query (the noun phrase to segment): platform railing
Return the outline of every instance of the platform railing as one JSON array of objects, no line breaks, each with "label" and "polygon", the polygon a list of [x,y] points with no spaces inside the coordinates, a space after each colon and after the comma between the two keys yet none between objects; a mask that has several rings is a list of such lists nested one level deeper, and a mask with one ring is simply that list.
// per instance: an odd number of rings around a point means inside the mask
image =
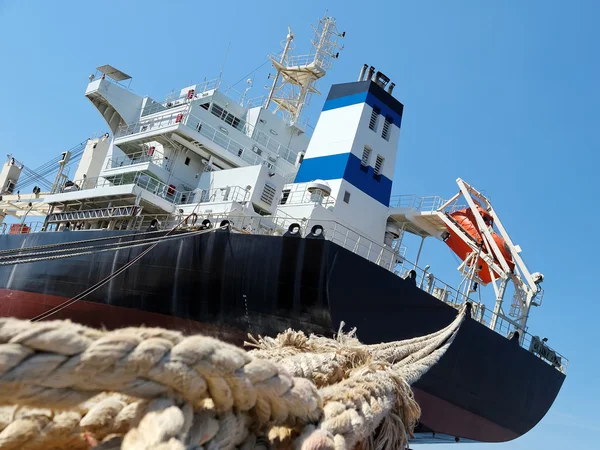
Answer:
[{"label": "platform railing", "polygon": [[250,197],[250,191],[240,186],[226,186],[226,187],[207,189],[197,189],[192,191],[178,192],[176,196],[176,204],[200,204],[205,203],[232,202],[244,203],[248,201]]},{"label": "platform railing", "polygon": [[180,124],[183,120],[182,111],[175,111],[160,116],[138,121],[128,125],[120,126],[115,135],[115,139],[152,131],[157,131],[172,126]]},{"label": "platform railing", "polygon": [[291,188],[287,197],[285,200],[285,205],[296,204],[317,203],[326,208],[335,205],[336,199],[330,196],[325,196],[322,191],[319,190],[311,192],[308,189],[308,184],[294,184]]},{"label": "platform railing", "polygon": [[[272,136],[257,128],[255,126],[240,118],[236,118],[239,122],[234,123],[230,120],[233,115],[225,108],[219,108],[221,111],[218,115],[211,104],[210,113],[224,122],[232,128],[243,133],[265,149],[282,158],[292,164],[295,164],[298,152],[291,149]],[[197,116],[196,119],[200,120]]]},{"label": "platform railing", "polygon": [[7,223],[1,223],[1,234],[22,234],[33,233],[41,231],[44,222],[36,221],[35,222],[15,223],[11,224]]},{"label": "platform railing", "polygon": [[181,203],[185,203],[185,197],[182,202],[182,195],[186,192],[181,192],[169,185],[148,175],[143,172],[130,172],[112,176],[108,175],[101,177],[80,179],[74,181],[72,186],[61,188],[61,193],[107,187],[129,185],[135,185],[174,204]]},{"label": "platform railing", "polygon": [[112,169],[149,162],[159,166],[168,171],[171,168],[164,162],[164,155],[157,154],[151,155],[147,151],[143,151],[114,158],[115,157],[108,158],[105,169]]},{"label": "platform railing", "polygon": [[[412,194],[408,194],[406,195],[392,195],[390,199],[390,208],[402,208],[411,209],[420,212],[431,212],[438,211],[446,202],[446,200],[438,196],[429,196],[423,197]],[[449,212],[453,212],[457,210],[466,208],[467,206],[463,204],[458,204],[456,201],[447,206],[444,211]]]}]

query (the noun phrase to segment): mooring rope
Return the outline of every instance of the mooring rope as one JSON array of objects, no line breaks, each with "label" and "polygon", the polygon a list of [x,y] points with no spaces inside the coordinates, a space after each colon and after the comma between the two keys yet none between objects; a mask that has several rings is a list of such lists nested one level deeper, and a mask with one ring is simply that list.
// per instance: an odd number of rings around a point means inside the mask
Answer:
[{"label": "mooring rope", "polygon": [[0,437],[0,449],[51,450],[84,448],[138,450],[228,449],[345,450],[364,449],[393,450],[405,448],[420,414],[410,386],[437,362],[451,344],[465,317],[464,307],[452,323],[439,332],[413,339],[371,346],[361,344],[352,332],[330,339],[289,330],[274,338],[253,339],[254,350],[247,352],[218,340],[203,336],[185,336],[179,332],[154,328],[128,328],[112,331],[97,330],[65,321],[31,322],[8,318],[0,319],[0,406]]}]

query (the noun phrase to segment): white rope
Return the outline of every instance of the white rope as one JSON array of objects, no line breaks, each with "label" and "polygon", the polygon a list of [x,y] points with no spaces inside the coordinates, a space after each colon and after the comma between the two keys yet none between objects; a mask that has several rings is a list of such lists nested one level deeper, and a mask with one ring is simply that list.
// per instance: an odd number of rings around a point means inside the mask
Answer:
[{"label": "white rope", "polygon": [[[185,336],[179,332],[153,328],[128,328],[112,331],[100,331],[65,321],[31,322],[7,318],[0,319],[0,405],[9,405],[0,409],[0,449],[83,449],[96,444],[98,449],[153,450],[211,449],[250,449],[349,450],[357,449],[392,450],[405,448],[421,412],[409,386],[434,365],[451,344],[465,316],[464,309],[452,323],[439,332],[410,340],[372,346],[362,344],[352,335],[341,335],[335,340],[288,330],[275,338],[259,338],[252,343],[257,348],[249,352],[205,336]],[[396,356],[404,353],[409,353],[398,361]]]}]

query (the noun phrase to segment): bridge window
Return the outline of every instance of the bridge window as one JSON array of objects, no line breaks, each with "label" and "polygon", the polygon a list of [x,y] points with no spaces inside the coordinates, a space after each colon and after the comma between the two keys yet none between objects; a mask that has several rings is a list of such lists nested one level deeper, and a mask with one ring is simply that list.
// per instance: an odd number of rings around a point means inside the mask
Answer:
[{"label": "bridge window", "polygon": [[351,194],[349,193],[351,192],[345,191],[343,199],[344,202],[348,204],[350,199]]}]

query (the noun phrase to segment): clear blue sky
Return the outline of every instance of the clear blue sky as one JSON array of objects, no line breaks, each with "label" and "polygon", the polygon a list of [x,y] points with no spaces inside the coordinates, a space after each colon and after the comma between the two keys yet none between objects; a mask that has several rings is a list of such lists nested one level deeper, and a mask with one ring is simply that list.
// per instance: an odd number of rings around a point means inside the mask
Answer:
[{"label": "clear blue sky", "polygon": [[[596,433],[600,431],[600,396],[598,268],[598,224],[600,124],[599,2],[578,0],[414,1],[369,2],[356,0],[301,2],[245,1],[50,1],[0,0],[0,135],[4,153],[13,153],[33,168],[106,127],[96,111],[83,96],[89,74],[99,65],[109,63],[132,75],[134,91],[161,98],[172,89],[184,87],[190,80],[217,77],[230,40],[232,44],[223,75],[232,84],[265,61],[267,53],[278,50],[290,24],[296,33],[298,50],[307,49],[310,26],[327,8],[346,32],[345,49],[321,88],[326,92],[329,83],[353,81],[364,61],[375,66],[396,81],[395,94],[405,105],[394,192],[449,196],[455,192],[454,180],[459,176],[488,193],[531,269],[546,273],[544,305],[532,313],[531,330],[550,338],[549,343],[570,358],[569,376],[557,401],[542,423],[524,437],[508,444],[466,446],[470,449],[598,449]],[[457,266],[439,242],[429,243],[423,258],[440,274]],[[256,73],[254,95],[263,94],[268,65]],[[310,110],[313,125],[324,100],[314,97]]]}]

